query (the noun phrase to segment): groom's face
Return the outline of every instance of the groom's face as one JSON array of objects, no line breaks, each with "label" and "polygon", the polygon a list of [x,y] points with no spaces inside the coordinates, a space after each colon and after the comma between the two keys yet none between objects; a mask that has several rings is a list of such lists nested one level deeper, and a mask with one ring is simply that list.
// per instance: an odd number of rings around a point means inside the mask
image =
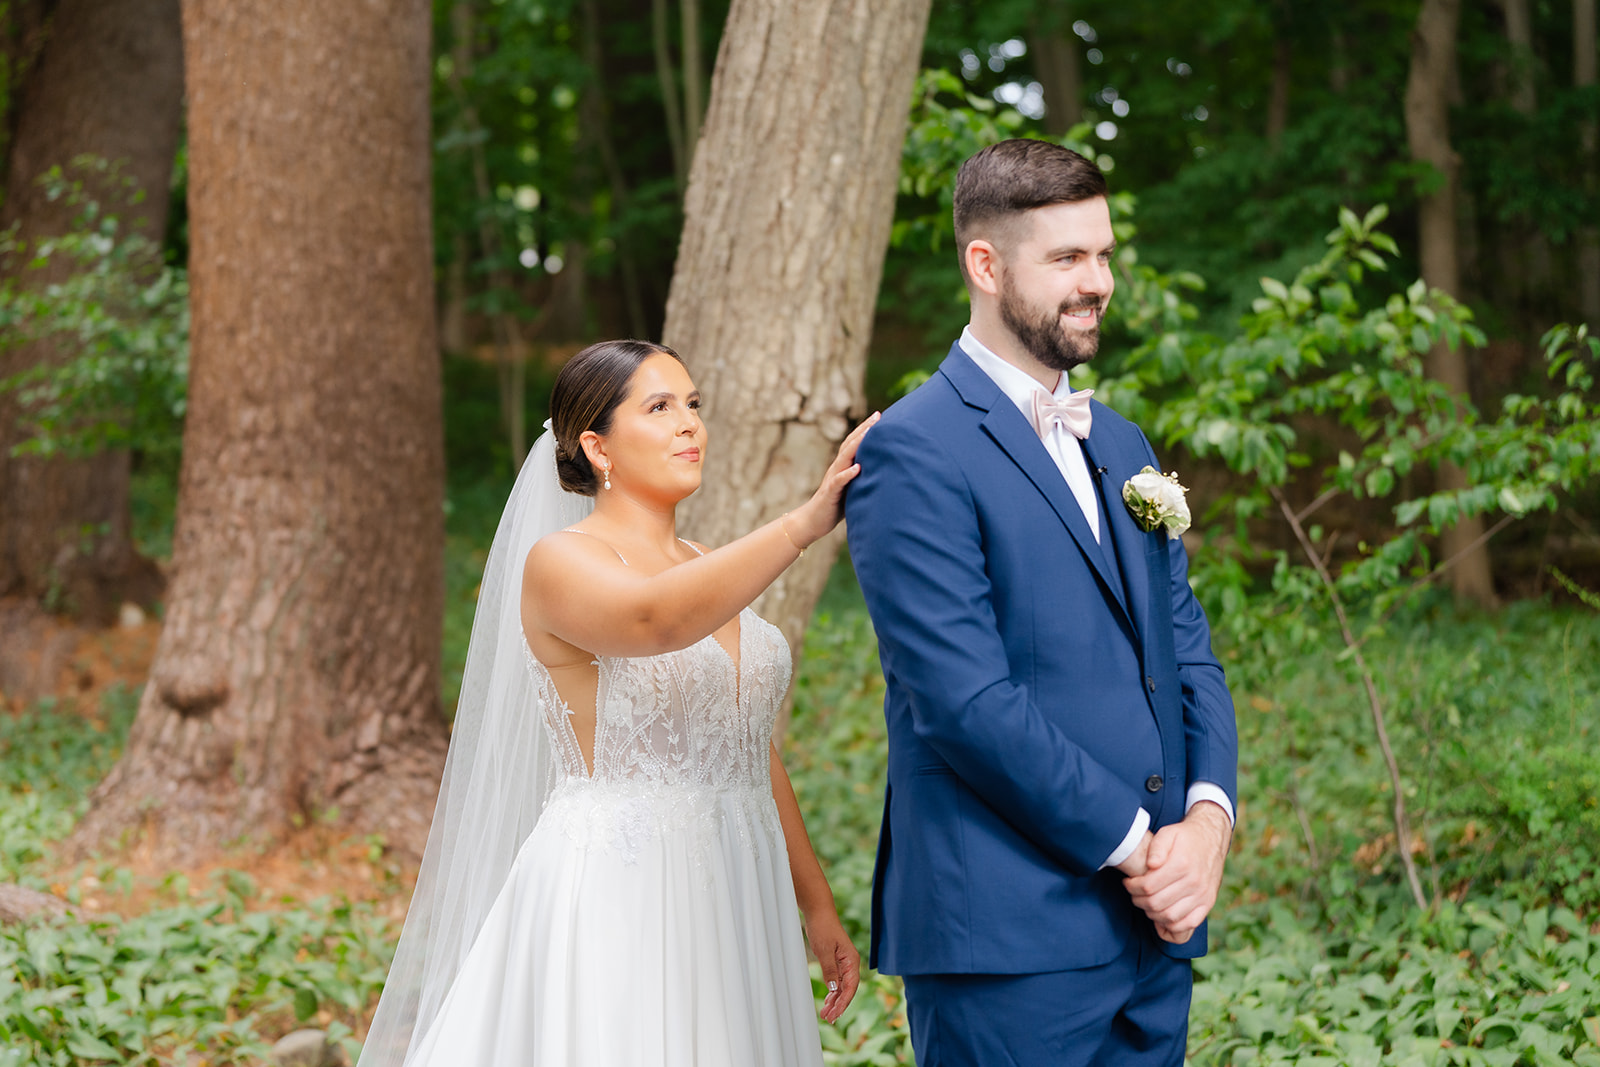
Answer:
[{"label": "groom's face", "polygon": [[1024,348],[1044,366],[1064,372],[1090,360],[1098,349],[1100,325],[1115,285],[1110,266],[1115,244],[1106,199],[1096,198],[1088,201],[1051,205],[1026,212],[1015,227],[1015,236],[1001,252],[998,295],[1000,318]]}]

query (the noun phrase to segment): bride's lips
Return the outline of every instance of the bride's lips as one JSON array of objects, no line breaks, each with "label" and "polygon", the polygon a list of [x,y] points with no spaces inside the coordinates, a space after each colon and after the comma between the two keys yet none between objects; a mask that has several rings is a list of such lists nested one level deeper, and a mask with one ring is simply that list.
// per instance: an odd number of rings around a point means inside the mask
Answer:
[{"label": "bride's lips", "polygon": [[698,462],[702,456],[699,448],[692,448],[673,454],[677,457],[686,459],[692,462]]}]

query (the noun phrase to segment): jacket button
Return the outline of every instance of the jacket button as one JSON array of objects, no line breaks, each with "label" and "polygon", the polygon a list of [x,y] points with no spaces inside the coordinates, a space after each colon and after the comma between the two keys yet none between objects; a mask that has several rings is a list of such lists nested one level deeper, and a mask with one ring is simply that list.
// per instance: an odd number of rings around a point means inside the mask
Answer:
[{"label": "jacket button", "polygon": [[1149,793],[1158,793],[1163,788],[1163,778],[1159,775],[1153,774],[1146,779],[1145,787]]},{"label": "jacket button", "polygon": [[1150,692],[1154,692],[1156,688],[1156,683],[1153,676],[1147,676],[1146,680],[1147,686]]}]

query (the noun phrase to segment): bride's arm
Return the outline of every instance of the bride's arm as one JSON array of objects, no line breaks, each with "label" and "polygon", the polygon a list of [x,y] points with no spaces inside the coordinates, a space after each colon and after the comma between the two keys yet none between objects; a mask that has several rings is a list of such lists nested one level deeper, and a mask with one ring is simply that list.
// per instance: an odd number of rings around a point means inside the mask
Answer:
[{"label": "bride's arm", "polygon": [[816,492],[805,504],[729,544],[655,575],[645,575],[626,566],[606,544],[590,536],[545,537],[530,550],[524,571],[522,599],[526,622],[594,655],[625,656],[651,655],[683,648],[717,630],[757,597],[807,546],[831,530],[841,518],[843,488],[860,472],[855,462],[856,446],[876,419],[874,415],[846,437]]},{"label": "bride's arm", "polygon": [[770,760],[773,792],[786,842],[790,867],[798,903],[804,919],[806,935],[830,989],[821,1009],[822,1018],[831,1023],[838,1019],[855,995],[860,979],[860,956],[846,934],[838,917],[834,897],[809,840],[795,794],[777,751],[773,745]]}]

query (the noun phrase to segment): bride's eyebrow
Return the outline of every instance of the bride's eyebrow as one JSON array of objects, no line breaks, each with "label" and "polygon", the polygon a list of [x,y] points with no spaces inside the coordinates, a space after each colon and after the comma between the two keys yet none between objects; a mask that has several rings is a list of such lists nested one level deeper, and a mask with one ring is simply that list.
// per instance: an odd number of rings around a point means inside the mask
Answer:
[{"label": "bride's eyebrow", "polygon": [[[646,396],[641,402],[641,406],[648,407],[662,400],[673,401],[677,399],[676,394],[669,391],[659,391]],[[694,390],[689,394],[688,402],[693,402],[702,398],[699,390]]]}]

